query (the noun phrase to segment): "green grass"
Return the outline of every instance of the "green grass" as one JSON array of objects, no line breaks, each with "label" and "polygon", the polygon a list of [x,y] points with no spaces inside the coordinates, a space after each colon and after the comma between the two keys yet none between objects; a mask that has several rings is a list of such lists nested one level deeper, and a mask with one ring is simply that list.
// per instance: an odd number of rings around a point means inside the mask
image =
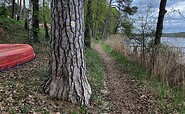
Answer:
[{"label": "green grass", "polygon": [[157,94],[156,100],[154,104],[151,104],[158,109],[159,109],[161,113],[166,113],[164,114],[179,112],[177,113],[184,114],[185,112],[185,98],[181,92],[172,88],[170,88],[166,85],[165,85],[158,79],[151,77],[148,71],[137,63],[130,60],[128,58],[121,54],[115,51],[107,44],[103,42],[102,45],[102,46],[106,53],[107,53],[113,57],[119,63],[125,68],[127,69],[142,82],[143,86],[147,87],[148,90],[155,94]]},{"label": "green grass", "polygon": [[8,18],[0,17],[0,27],[4,29],[5,33],[4,37],[0,39],[0,43],[27,43],[27,40],[28,36],[27,32],[24,28],[24,22],[22,21],[18,21]]},{"label": "green grass", "polygon": [[[104,75],[103,64],[101,59],[96,51],[92,49],[87,48],[85,52],[86,61],[87,69],[87,73],[88,79],[92,89],[93,95],[92,94],[93,101],[95,101],[99,106],[102,105],[103,105],[103,103],[105,99],[105,98],[102,94],[101,90],[105,89],[104,88]],[[99,113],[101,112],[101,108],[99,107],[98,111]]]}]

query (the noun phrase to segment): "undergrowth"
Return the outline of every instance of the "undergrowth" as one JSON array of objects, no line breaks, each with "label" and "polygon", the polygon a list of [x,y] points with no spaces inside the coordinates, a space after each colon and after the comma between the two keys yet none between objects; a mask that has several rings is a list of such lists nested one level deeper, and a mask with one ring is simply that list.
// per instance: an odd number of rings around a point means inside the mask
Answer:
[{"label": "undergrowth", "polygon": [[12,19],[8,18],[0,17],[0,28],[3,28],[5,32],[4,37],[2,38],[0,38],[0,43],[27,43],[28,34],[26,30],[24,28],[24,23],[23,21],[19,21]]},{"label": "undergrowth", "polygon": [[107,53],[113,57],[119,63],[125,68],[129,70],[135,76],[146,86],[149,91],[152,91],[152,93],[156,93],[157,95],[156,99],[155,97],[155,102],[152,104],[153,106],[156,110],[156,112],[161,113],[169,114],[170,113],[178,113],[182,114],[185,113],[185,100],[182,92],[178,90],[171,88],[170,88],[162,83],[163,82],[159,79],[154,78],[149,75],[149,72],[137,63],[130,60],[125,56],[118,52],[117,52],[114,50],[107,44],[103,42],[102,45],[102,46],[106,53]]}]

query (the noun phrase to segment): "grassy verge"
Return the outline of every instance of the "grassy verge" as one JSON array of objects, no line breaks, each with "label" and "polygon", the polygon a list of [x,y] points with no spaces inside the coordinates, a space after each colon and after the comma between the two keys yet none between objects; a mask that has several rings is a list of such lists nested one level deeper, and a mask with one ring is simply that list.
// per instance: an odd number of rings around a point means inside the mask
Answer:
[{"label": "grassy verge", "polygon": [[182,114],[185,113],[185,104],[184,99],[185,101],[183,94],[179,91],[166,87],[168,86],[163,85],[161,81],[158,79],[152,78],[148,78],[150,77],[148,71],[143,68],[136,63],[128,59],[128,58],[121,54],[113,50],[110,46],[105,43],[102,43],[102,46],[106,53],[107,53],[110,55],[124,67],[129,70],[130,70],[132,74],[138,78],[143,84],[143,86],[147,87],[148,90],[155,94],[155,98],[153,99],[152,104],[153,110],[155,110],[155,112],[162,113],[178,113]]},{"label": "grassy verge", "polygon": [[11,19],[8,18],[0,17],[0,27],[4,29],[5,33],[3,38],[0,38],[0,43],[27,43],[27,40],[28,36],[27,32],[24,28],[24,23],[23,21],[19,21]]},{"label": "grassy verge", "polygon": [[103,96],[101,91],[104,89],[104,75],[103,64],[101,60],[101,59],[96,51],[92,49],[86,49],[85,55],[86,57],[87,73],[88,79],[92,89],[93,95],[92,94],[93,101],[95,101],[93,105],[98,106],[97,109],[98,107],[97,111],[98,113],[102,112],[101,106],[102,106],[105,99],[104,99],[105,97]]}]

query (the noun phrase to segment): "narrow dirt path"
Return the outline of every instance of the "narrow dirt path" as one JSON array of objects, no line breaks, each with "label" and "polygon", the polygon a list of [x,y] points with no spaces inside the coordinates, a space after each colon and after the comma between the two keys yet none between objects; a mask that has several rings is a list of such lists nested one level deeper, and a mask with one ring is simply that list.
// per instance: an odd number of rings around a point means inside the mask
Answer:
[{"label": "narrow dirt path", "polygon": [[107,109],[106,113],[115,114],[145,114],[149,113],[150,104],[147,99],[148,99],[145,90],[140,88],[140,82],[138,81],[131,75],[130,74],[128,70],[126,70],[122,67],[117,62],[104,52],[100,45],[96,44],[94,47],[94,48],[100,55],[102,59],[104,64],[105,76],[106,85],[108,90],[109,106],[108,111]]}]

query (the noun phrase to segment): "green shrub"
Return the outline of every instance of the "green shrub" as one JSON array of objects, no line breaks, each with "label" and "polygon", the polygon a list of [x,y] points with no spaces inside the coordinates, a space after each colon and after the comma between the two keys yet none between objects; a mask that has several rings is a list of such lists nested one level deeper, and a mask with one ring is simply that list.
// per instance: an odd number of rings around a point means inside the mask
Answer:
[{"label": "green shrub", "polygon": [[0,7],[0,16],[3,17],[7,17],[9,14],[8,10],[5,5],[4,5]]}]

